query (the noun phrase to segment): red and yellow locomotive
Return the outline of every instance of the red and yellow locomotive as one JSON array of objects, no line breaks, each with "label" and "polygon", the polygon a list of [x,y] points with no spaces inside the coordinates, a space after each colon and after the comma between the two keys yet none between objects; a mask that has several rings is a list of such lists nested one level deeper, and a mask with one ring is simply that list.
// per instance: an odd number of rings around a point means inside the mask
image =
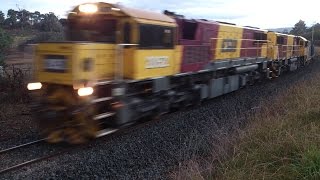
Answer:
[{"label": "red and yellow locomotive", "polygon": [[308,41],[302,37],[277,33],[252,27],[243,27],[228,23],[205,20],[191,20],[167,11],[163,14],[140,10],[107,3],[91,3],[77,6],[69,13],[66,34],[67,42],[51,42],[39,44],[36,49],[35,66],[35,83],[28,83],[28,89],[32,91],[35,98],[33,108],[42,133],[49,142],[57,142],[65,140],[71,143],[80,143],[108,132],[108,128],[116,128],[124,126],[145,117],[155,116],[168,112],[172,109],[199,103],[204,100],[216,97],[236,90],[258,79],[269,79],[277,77],[284,71],[292,71],[306,64],[310,59]]}]

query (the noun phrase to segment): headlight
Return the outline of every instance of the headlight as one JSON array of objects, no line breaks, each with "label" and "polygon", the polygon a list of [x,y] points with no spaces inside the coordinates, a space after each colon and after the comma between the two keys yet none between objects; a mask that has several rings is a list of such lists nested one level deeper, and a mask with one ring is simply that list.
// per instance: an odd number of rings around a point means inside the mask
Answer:
[{"label": "headlight", "polygon": [[92,92],[94,91],[92,87],[84,87],[79,89],[78,90],[78,95],[81,96],[88,96],[94,93]]},{"label": "headlight", "polygon": [[42,88],[42,84],[39,82],[35,82],[37,83],[28,83],[27,88],[28,90],[32,91],[33,90],[37,90]]},{"label": "headlight", "polygon": [[84,4],[79,6],[79,11],[85,13],[93,13],[97,12],[98,8],[97,5],[93,4]]}]

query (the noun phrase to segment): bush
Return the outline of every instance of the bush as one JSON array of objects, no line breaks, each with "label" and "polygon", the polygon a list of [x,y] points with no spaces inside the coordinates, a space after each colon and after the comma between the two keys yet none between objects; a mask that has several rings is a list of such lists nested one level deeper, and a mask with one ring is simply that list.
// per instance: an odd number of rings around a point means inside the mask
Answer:
[{"label": "bush", "polygon": [[13,41],[13,40],[9,34],[7,32],[0,28],[0,54],[4,55],[9,48],[10,48]]},{"label": "bush", "polygon": [[10,102],[8,103],[17,102],[28,102],[30,97],[27,89],[25,80],[26,74],[19,68],[14,67],[13,65],[11,66],[7,66],[3,67],[2,72],[0,72],[0,102]]},{"label": "bush", "polygon": [[[5,66],[5,56],[3,54],[0,54],[0,65],[1,67]],[[1,76],[1,74],[0,75]],[[1,72],[0,72],[1,73]]]},{"label": "bush", "polygon": [[9,34],[4,31],[4,30],[0,28],[0,66],[4,66],[6,64],[4,63],[5,55],[6,55],[9,48],[11,47],[13,40]]}]

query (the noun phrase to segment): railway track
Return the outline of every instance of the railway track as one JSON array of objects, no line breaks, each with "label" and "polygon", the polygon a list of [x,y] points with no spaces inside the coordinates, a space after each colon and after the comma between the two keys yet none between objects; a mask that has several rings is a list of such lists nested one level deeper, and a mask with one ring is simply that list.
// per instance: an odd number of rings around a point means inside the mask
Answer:
[{"label": "railway track", "polygon": [[[3,156],[5,156],[7,155],[10,159],[15,157],[13,156],[15,155],[10,155],[12,154],[16,151],[19,153],[25,149],[25,148],[29,148],[35,145],[40,145],[40,144],[45,142],[45,139],[41,139],[33,141],[27,143],[11,147],[6,149],[0,150],[0,156],[3,162]],[[46,156],[40,157],[32,159],[33,160],[24,161],[24,162],[9,166],[0,170],[0,174],[2,174],[25,166],[33,163],[38,162],[42,160],[47,159],[50,157],[52,157],[52,155],[48,155]]]},{"label": "railway track", "polygon": [[0,170],[0,174],[6,173],[7,172],[12,171],[16,169],[21,168],[28,165],[38,162],[46,160],[57,156],[61,154],[63,154],[71,150],[69,148],[62,151],[59,151],[59,152],[44,156],[27,161],[11,166],[4,169]]},{"label": "railway track", "polygon": [[[14,164],[2,169],[0,169],[0,175],[29,165],[39,162],[54,158],[55,157],[59,156],[71,151],[79,148],[80,147],[87,146],[88,144],[86,145],[72,146],[68,146],[61,149],[62,150],[57,150],[57,152],[52,153],[38,157],[19,163]],[[132,128],[139,128],[148,124],[157,122],[159,119],[157,118],[152,120],[146,121],[137,122],[134,124],[129,125],[121,128],[120,129],[110,128],[105,129],[98,132],[96,137],[99,139],[103,137],[107,137],[112,134],[116,132],[117,132],[117,135],[122,135],[120,134],[124,133]],[[0,150],[0,157],[6,154],[11,153],[14,151],[18,151],[24,148],[30,147],[30,146],[42,143],[46,142],[45,141],[45,139],[40,139],[31,142],[11,147],[6,149]]]},{"label": "railway track", "polygon": [[[38,157],[19,163],[12,165],[9,166],[0,170],[0,175],[26,166],[39,162],[47,160],[51,158],[53,158],[68,152],[76,148],[74,146],[70,146],[68,147],[61,149],[63,150],[59,150],[56,152],[52,153]],[[6,149],[0,150],[0,157],[9,154],[14,153],[12,152],[17,151],[22,152],[20,151],[24,149],[22,148],[26,148],[42,143],[44,143],[46,139],[40,139],[38,140],[32,141],[27,143],[11,147]],[[97,137],[98,138],[100,138],[111,134],[119,130],[120,129],[106,129],[98,132]],[[9,158],[14,156],[10,155],[12,156],[8,156]],[[75,146],[78,147],[80,146]]]},{"label": "railway track", "polygon": [[0,150],[0,155],[5,153],[13,151],[17,149],[29,146],[40,143],[45,141],[45,139],[41,139],[33,141],[27,143],[11,147],[6,149]]}]

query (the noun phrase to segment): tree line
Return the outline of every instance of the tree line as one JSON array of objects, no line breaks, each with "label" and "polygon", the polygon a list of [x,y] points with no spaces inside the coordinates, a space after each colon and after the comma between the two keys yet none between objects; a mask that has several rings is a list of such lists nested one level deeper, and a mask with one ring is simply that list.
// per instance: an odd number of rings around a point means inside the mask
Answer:
[{"label": "tree line", "polygon": [[45,32],[59,32],[63,31],[63,28],[61,22],[65,20],[64,19],[60,19],[52,12],[42,14],[39,11],[31,12],[24,9],[20,10],[9,9],[7,12],[6,17],[5,15],[1,10],[0,13],[0,27],[2,27],[5,29],[22,29],[20,30],[34,29]]},{"label": "tree line", "polygon": [[[0,13],[0,28],[12,30],[13,29],[18,29],[23,30],[34,29],[43,32],[63,32],[63,24],[67,21],[64,19],[60,19],[52,12],[42,14],[38,11],[33,12],[23,9],[16,10],[12,9],[8,9],[6,16],[1,10]],[[308,28],[303,20],[299,20],[294,26],[290,32],[286,31],[282,33],[288,33],[296,35],[302,36],[312,41],[312,33],[313,35],[313,40],[316,45],[320,46],[320,24],[318,23],[314,24],[313,26]]]},{"label": "tree line", "polygon": [[311,27],[307,27],[304,20],[299,20],[294,26],[292,30],[291,29],[290,34],[292,34],[305,37],[306,38],[311,41],[313,40],[315,45],[320,46],[320,24],[318,23],[313,24]]}]

